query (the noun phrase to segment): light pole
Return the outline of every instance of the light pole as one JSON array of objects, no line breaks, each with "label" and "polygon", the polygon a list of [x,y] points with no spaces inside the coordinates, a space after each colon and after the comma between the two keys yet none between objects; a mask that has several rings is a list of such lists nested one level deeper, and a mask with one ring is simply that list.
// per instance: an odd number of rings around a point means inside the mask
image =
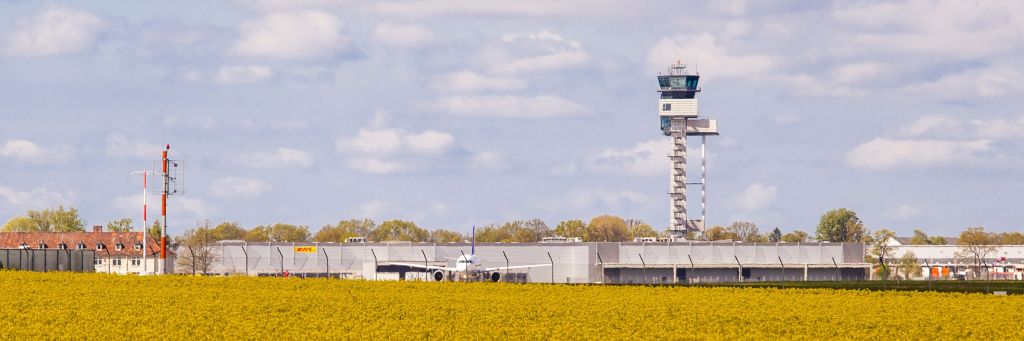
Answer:
[{"label": "light pole", "polygon": [[147,254],[148,250],[147,246],[148,232],[148,207],[147,203],[148,189],[148,180],[149,170],[144,170],[142,171],[137,171],[130,173],[133,175],[142,175],[143,177],[143,219],[142,231],[143,235],[142,258],[142,263],[143,267],[142,274],[144,275],[148,274],[148,269]]}]

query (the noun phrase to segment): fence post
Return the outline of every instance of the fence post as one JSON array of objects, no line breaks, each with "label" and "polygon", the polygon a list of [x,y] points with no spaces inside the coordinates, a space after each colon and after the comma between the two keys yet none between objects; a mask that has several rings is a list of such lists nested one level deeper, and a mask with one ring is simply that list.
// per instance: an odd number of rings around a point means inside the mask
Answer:
[{"label": "fence post", "polygon": [[603,260],[599,252],[596,252],[597,257],[600,265],[602,282],[607,282],[607,279],[605,275],[604,266]]},{"label": "fence post", "polygon": [[[502,252],[504,257],[506,260],[506,272],[505,276],[507,277],[509,273],[510,264],[509,260],[505,251],[503,250]],[[505,280],[507,281],[507,279]]]},{"label": "fence post", "polygon": [[279,253],[280,259],[280,267],[281,271],[280,272],[280,276],[284,277],[284,265],[283,254],[280,250],[280,247],[278,246],[279,247],[275,247],[276,251]]},{"label": "fence post", "polygon": [[327,277],[329,280],[330,276],[330,265],[329,256],[326,251],[326,247],[322,249],[324,256],[325,254],[326,270]]},{"label": "fence post", "polygon": [[244,272],[247,277],[248,277],[249,273],[248,272],[248,257],[246,248],[247,244],[248,243],[244,243],[241,248],[244,256],[244,265],[245,267]]},{"label": "fence post", "polygon": [[191,246],[187,246],[191,256],[191,264],[192,262],[191,270],[193,277],[195,274],[195,267],[196,269],[195,262],[195,255],[193,250]]},{"label": "fence post", "polygon": [[550,252],[547,252],[547,254],[551,263],[551,283],[554,284],[554,262]]},{"label": "fence post", "polygon": [[377,272],[378,262],[377,258],[373,249],[371,248],[370,250],[372,255],[374,259],[374,280],[377,280]]},{"label": "fence post", "polygon": [[643,284],[647,284],[646,265],[644,260],[642,256],[642,254],[638,254],[638,255],[640,258],[642,265],[643,271],[642,269],[643,279]]},{"label": "fence post", "polygon": [[781,256],[778,257],[780,264],[782,268],[782,280],[781,280],[783,290],[785,287],[786,276],[785,269],[786,271],[785,266],[781,258]]}]

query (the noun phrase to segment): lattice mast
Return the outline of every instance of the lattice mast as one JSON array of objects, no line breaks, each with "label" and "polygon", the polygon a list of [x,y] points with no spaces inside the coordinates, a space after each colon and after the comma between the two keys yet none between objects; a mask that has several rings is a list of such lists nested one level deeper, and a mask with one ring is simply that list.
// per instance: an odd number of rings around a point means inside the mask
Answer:
[{"label": "lattice mast", "polygon": [[[659,102],[659,113],[662,133],[671,138],[673,148],[669,155],[671,167],[669,187],[670,207],[670,220],[669,231],[671,239],[685,239],[690,233],[703,234],[707,208],[707,190],[706,135],[718,135],[717,121],[700,117],[697,95],[701,90],[698,86],[699,74],[689,72],[686,65],[678,60],[668,68],[667,73],[658,75],[660,97]],[[687,136],[701,136],[701,163],[702,177],[700,183],[687,183]],[[687,185],[701,184],[702,210],[700,220],[692,220],[688,219],[687,200]]]},{"label": "lattice mast", "polygon": [[181,161],[168,159],[170,147],[168,143],[162,153],[160,163],[162,183],[162,189],[160,193],[161,199],[161,218],[160,259],[158,273],[166,273],[168,267],[166,262],[167,248],[167,231],[168,227],[167,208],[167,200],[169,196],[184,194],[183,183],[179,177],[184,174],[184,165]]}]

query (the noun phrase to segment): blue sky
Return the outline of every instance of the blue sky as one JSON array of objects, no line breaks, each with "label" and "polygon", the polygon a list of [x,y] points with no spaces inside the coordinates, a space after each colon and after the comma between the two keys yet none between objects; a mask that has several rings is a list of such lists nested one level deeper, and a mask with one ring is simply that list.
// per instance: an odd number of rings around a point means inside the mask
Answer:
[{"label": "blue sky", "polygon": [[[805,2],[520,1],[496,3],[460,0],[392,1],[249,1],[104,2],[0,1],[0,219],[59,204],[77,206],[91,225],[127,216],[140,220],[141,180],[130,172],[151,167],[166,142],[175,158],[186,160],[186,195],[171,200],[171,233],[180,233],[202,219],[238,221],[248,226],[278,222],[319,226],[345,218],[410,219],[425,227],[468,231],[470,226],[537,217],[553,226],[563,219],[588,219],[603,212],[643,220],[660,229],[668,225],[668,140],[659,134],[655,75],[679,58],[702,73],[701,112],[718,120],[722,135],[710,139],[709,225],[749,219],[763,228],[812,230],[823,211],[843,206],[857,211],[870,228],[891,228],[904,235],[916,228],[947,236],[977,224],[995,231],[1020,230],[1024,135],[1023,84],[1024,22],[1022,3],[1009,1]],[[692,189],[691,215],[699,213],[697,190]]]}]

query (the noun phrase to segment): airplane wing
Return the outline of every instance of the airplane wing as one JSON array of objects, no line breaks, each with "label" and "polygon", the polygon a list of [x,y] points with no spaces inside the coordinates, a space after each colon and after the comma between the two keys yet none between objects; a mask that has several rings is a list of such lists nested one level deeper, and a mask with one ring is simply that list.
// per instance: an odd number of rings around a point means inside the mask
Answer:
[{"label": "airplane wing", "polygon": [[457,269],[448,267],[412,263],[408,263],[388,262],[387,265],[393,265],[413,267],[423,269],[432,270],[453,271]]},{"label": "airplane wing", "polygon": [[504,266],[489,268],[485,268],[484,271],[499,271],[509,269],[507,270],[516,269],[522,269],[538,267],[544,267],[551,266],[551,264],[536,264],[534,265],[522,265],[510,266],[506,267]]}]

